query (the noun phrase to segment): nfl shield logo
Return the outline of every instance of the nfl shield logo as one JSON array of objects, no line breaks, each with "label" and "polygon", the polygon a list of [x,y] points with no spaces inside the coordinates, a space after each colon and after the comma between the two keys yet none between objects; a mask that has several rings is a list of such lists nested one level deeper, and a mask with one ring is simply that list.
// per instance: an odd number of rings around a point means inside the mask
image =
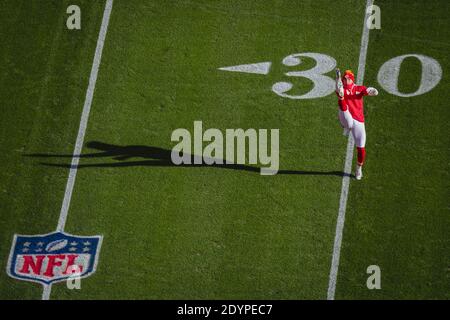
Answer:
[{"label": "nfl shield logo", "polygon": [[75,270],[79,278],[87,277],[95,272],[102,239],[102,236],[77,236],[58,231],[56,232],[43,235],[15,235],[7,266],[7,271],[8,275],[16,279],[41,283],[45,285],[66,280],[73,275]]}]

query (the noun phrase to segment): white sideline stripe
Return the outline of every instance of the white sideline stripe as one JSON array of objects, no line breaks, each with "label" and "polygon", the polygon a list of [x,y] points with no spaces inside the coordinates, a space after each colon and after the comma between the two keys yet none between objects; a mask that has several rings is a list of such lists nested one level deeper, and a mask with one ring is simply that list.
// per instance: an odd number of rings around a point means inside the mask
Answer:
[{"label": "white sideline stripe", "polygon": [[[349,135],[347,146],[344,170],[344,176],[342,181],[342,185],[337,223],[334,244],[331,268],[330,269],[329,281],[327,297],[328,300],[334,300],[335,296],[336,284],[339,265],[340,255],[342,240],[345,218],[346,209],[352,164],[354,144],[354,142],[351,132]],[[373,0],[367,0],[366,5],[361,44],[357,77],[357,84],[362,84],[364,77],[367,52],[369,35],[369,30],[366,24],[367,20],[370,15],[370,10],[368,14],[368,8],[373,4]]]},{"label": "white sideline stripe", "polygon": [[[64,229],[67,217],[77,172],[79,160],[79,155],[81,154],[86,130],[93,97],[104,44],[108,27],[110,15],[112,10],[113,0],[107,0],[104,11],[101,27],[98,38],[88,86],[80,122],[79,129],[73,154],[69,176],[67,182],[62,206],[57,227],[57,231],[64,231]],[[49,300],[51,289],[51,284],[44,286],[42,300]]]}]

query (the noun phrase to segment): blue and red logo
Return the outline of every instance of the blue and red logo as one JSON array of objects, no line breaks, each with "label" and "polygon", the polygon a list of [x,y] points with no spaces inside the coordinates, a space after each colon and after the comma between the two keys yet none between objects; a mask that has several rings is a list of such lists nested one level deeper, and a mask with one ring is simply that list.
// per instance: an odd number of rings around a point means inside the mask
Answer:
[{"label": "blue and red logo", "polygon": [[95,272],[102,240],[102,236],[77,236],[58,231],[56,232],[43,235],[15,235],[7,266],[7,271],[8,275],[16,279],[40,283],[47,285],[56,282],[64,281],[73,275],[75,269],[77,271],[77,275],[81,278],[87,277]]}]

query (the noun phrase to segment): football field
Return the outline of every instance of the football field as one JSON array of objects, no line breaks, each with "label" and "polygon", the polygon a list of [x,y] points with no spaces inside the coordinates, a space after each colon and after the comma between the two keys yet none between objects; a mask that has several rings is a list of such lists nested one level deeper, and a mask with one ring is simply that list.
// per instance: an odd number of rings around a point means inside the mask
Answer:
[{"label": "football field", "polygon": [[[444,0],[420,1],[374,0],[381,13],[381,28],[371,28],[365,24],[366,8],[373,1],[277,0],[174,0],[160,1],[128,0],[3,0],[0,12],[0,111],[0,265],[0,299],[392,299],[450,299],[450,119],[449,97],[450,3]],[[45,235],[56,230],[79,236],[102,236],[96,264],[90,276],[81,280],[81,289],[68,289],[65,281],[44,286],[10,276],[14,235]],[[175,165],[171,159],[173,130],[184,128],[193,133],[196,120],[206,129],[279,129],[279,169],[276,175],[260,175],[261,164],[229,165]],[[354,179],[355,155],[337,119],[337,97],[327,83],[334,82],[334,68],[352,69],[365,85],[378,88],[379,96],[364,98],[367,138],[367,157],[362,181]],[[81,30],[67,28],[68,6],[77,4],[81,13]],[[378,266],[382,288],[369,290],[367,267]]]}]

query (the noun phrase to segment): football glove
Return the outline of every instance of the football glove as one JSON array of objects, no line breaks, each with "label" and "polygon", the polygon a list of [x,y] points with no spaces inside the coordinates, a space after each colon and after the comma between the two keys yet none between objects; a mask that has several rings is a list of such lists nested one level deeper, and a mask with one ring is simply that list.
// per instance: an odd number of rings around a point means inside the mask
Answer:
[{"label": "football glove", "polygon": [[368,95],[371,96],[377,96],[378,94],[378,90],[372,87],[368,87],[366,90]]}]

